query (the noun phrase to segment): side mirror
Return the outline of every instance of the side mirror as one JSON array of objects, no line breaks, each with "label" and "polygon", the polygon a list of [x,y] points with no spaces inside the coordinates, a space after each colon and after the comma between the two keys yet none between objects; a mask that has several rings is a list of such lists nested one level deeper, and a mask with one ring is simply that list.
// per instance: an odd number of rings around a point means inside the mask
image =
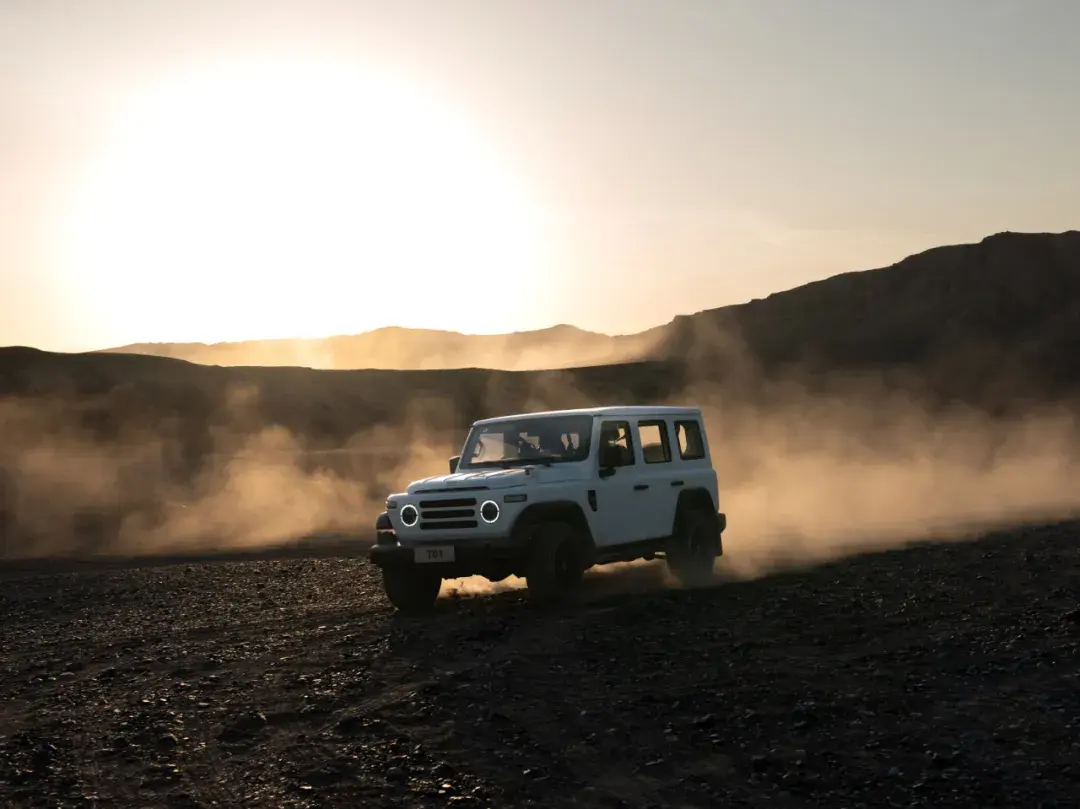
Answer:
[{"label": "side mirror", "polygon": [[458,465],[460,461],[460,455],[450,457],[449,462],[449,470],[452,475],[457,471]]}]

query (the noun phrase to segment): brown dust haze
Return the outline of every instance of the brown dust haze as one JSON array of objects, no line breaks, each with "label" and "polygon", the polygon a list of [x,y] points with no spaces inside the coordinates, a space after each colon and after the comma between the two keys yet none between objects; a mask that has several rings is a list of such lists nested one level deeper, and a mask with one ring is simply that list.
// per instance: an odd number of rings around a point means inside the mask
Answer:
[{"label": "brown dust haze", "polygon": [[[734,381],[718,384],[706,365],[658,403],[700,405],[704,410],[721,490],[721,508],[729,517],[723,568],[740,578],[930,538],[960,537],[980,529],[1070,517],[1080,513],[1080,431],[1071,407],[1053,405],[1001,420],[961,407],[930,412],[904,391],[885,389],[876,378],[847,378],[841,393],[817,393],[791,380],[755,381],[767,393],[753,404],[738,396],[738,385],[758,373],[744,356]],[[444,473],[448,456],[458,453],[467,424],[456,431],[432,430],[430,414],[441,405],[425,393],[407,405],[401,427],[376,424],[356,431],[337,448],[315,450],[305,436],[278,425],[252,422],[262,391],[251,384],[232,386],[202,444],[204,451],[193,477],[175,474],[187,448],[180,428],[165,422],[149,427],[127,428],[107,443],[90,433],[71,398],[11,397],[0,402],[0,467],[8,470],[3,505],[10,529],[4,555],[66,557],[90,551],[97,554],[184,554],[269,547],[321,532],[349,533],[360,548],[372,540],[371,526],[387,495],[419,477]],[[554,387],[549,379],[515,402],[511,412],[574,406],[647,403],[614,396],[602,402],[568,386]],[[447,583],[446,591],[476,592],[494,589],[484,579]],[[125,514],[111,523],[94,517],[114,510]],[[482,402],[497,401],[497,391],[479,391]],[[495,588],[521,586],[510,579]]]}]

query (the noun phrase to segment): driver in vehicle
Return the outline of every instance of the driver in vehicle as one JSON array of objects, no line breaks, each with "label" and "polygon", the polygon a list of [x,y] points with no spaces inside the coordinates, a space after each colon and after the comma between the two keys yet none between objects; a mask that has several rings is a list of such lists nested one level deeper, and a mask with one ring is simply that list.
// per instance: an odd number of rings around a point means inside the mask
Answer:
[{"label": "driver in vehicle", "polygon": [[568,450],[564,442],[561,433],[556,432],[544,431],[538,435],[537,442],[540,453],[551,456],[561,456]]},{"label": "driver in vehicle", "polygon": [[619,462],[618,465],[628,465],[632,459],[625,432],[616,426],[605,426],[600,435],[600,443],[601,449],[608,457],[617,458]]}]

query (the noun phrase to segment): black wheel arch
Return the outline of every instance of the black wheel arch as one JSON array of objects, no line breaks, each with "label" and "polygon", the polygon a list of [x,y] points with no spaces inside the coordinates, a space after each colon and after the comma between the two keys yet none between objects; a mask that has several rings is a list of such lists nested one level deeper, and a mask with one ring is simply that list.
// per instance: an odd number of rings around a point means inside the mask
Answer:
[{"label": "black wheel arch", "polygon": [[527,546],[531,540],[533,530],[536,526],[550,522],[565,522],[574,527],[578,535],[585,544],[584,552],[591,558],[595,552],[595,545],[589,524],[581,505],[572,500],[558,500],[530,504],[517,515],[510,533],[518,541]]},{"label": "black wheel arch", "polygon": [[677,535],[680,529],[682,516],[689,511],[702,511],[712,515],[717,515],[717,507],[713,500],[711,493],[707,489],[700,487],[695,487],[682,490],[679,495],[672,526],[672,536]]}]

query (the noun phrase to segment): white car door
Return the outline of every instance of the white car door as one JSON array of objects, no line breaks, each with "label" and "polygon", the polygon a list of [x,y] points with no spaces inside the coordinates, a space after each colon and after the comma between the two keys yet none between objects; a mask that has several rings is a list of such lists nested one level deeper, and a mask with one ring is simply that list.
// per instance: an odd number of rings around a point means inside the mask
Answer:
[{"label": "white car door", "polygon": [[637,419],[635,426],[642,457],[642,463],[638,477],[638,486],[644,485],[649,488],[636,490],[643,504],[642,524],[647,527],[647,539],[666,537],[671,533],[675,509],[680,489],[679,472],[680,465],[674,456],[671,424],[666,419],[659,417]]},{"label": "white car door", "polygon": [[600,445],[595,483],[597,509],[593,516],[594,540],[598,547],[624,544],[649,538],[650,527],[644,521],[650,510],[647,499],[648,485],[639,479],[642,465],[631,423],[627,420],[613,419],[601,422],[598,438]]}]

